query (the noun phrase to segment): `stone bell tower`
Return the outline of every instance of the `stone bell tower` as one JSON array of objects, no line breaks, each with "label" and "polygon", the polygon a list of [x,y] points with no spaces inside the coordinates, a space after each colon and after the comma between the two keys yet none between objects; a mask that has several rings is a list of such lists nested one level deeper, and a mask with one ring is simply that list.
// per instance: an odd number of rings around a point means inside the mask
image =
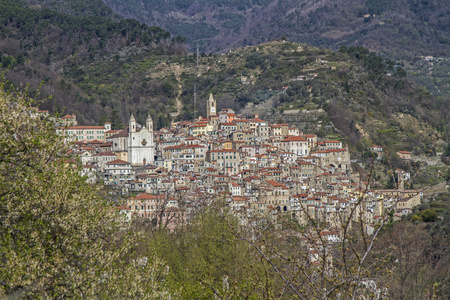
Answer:
[{"label": "stone bell tower", "polygon": [[207,102],[207,118],[208,118],[213,115],[217,115],[217,108],[215,99],[213,97],[212,93],[211,93]]}]

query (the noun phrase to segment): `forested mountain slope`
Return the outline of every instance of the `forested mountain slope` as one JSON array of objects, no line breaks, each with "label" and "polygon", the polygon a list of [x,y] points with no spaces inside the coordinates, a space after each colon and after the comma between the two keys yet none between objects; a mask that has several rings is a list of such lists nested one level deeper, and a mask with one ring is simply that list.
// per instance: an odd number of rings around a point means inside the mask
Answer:
[{"label": "forested mountain slope", "polygon": [[[158,27],[150,27],[135,20],[130,19],[117,21],[100,15],[80,16],[72,16],[36,6],[28,7],[22,2],[2,0],[0,4],[0,21],[2,25],[0,32],[0,57],[3,70],[8,70],[5,77],[15,84],[31,84],[30,90],[35,90],[43,82],[42,95],[54,97],[43,104],[42,108],[49,109],[53,112],[61,112],[66,108],[66,113],[77,112],[81,115],[82,120],[88,123],[97,122],[102,108],[99,96],[86,93],[82,85],[89,82],[88,78],[82,76],[85,67],[93,64],[111,60],[124,60],[134,54],[149,51],[154,51],[161,46],[162,52],[175,49],[175,43],[171,42],[169,33]],[[75,83],[68,77],[66,72],[72,68],[77,69],[76,74],[82,78]],[[119,108],[122,99],[117,99]],[[100,6],[99,12],[103,11]]]},{"label": "forested mountain slope", "polygon": [[72,0],[68,1],[52,0],[24,0],[22,1],[32,8],[39,9],[49,9],[53,10],[72,16],[96,16],[107,17],[117,19],[121,19],[122,17],[114,13],[111,8],[107,7],[101,0]]},{"label": "forested mountain slope", "polygon": [[[186,38],[193,51],[198,43],[201,52],[226,52],[231,49],[265,42],[285,36],[289,40],[337,50],[341,45],[365,47],[386,57],[398,60],[413,77],[435,95],[450,98],[450,76],[447,71],[449,67],[450,39],[450,2],[443,0],[320,0],[247,0],[243,1],[219,0],[210,1],[202,0],[187,1],[183,0],[160,1],[156,0],[102,0],[119,14],[139,20],[148,24],[161,26],[176,35],[180,34]],[[430,66],[428,61],[424,61],[423,56],[439,57],[439,62]]]},{"label": "forested mountain slope", "polygon": [[449,29],[450,25],[450,5],[448,1],[440,0],[325,0],[247,0],[243,1],[221,0],[208,1],[204,0],[187,1],[183,0],[160,1],[156,0],[102,0],[118,14],[137,19],[148,24],[155,24],[164,28],[174,34],[179,34],[187,38],[191,45],[198,43],[204,52],[223,52],[233,48],[256,44],[285,36],[290,40],[308,43],[317,46],[331,47],[336,49],[342,44],[363,46],[373,51],[384,51],[392,57],[412,57],[416,55],[445,55],[449,53],[450,47]]},{"label": "forested mountain slope", "polygon": [[[194,116],[204,115],[205,101],[211,92],[218,100],[219,108],[231,107],[237,111],[250,114],[257,111],[273,122],[289,120],[298,124],[303,130],[324,136],[331,134],[344,139],[353,146],[363,149],[369,142],[376,142],[398,150],[435,151],[439,141],[447,136],[449,102],[433,96],[424,89],[416,87],[406,76],[404,70],[393,62],[385,60],[361,47],[342,47],[339,52],[280,40],[257,46],[233,50],[229,54],[201,55],[197,70],[195,56],[186,53],[180,37],[171,38],[169,33],[157,27],[149,27],[133,20],[116,21],[98,16],[76,17],[45,9],[31,9],[9,1],[0,1],[2,29],[0,47],[2,58],[1,64],[8,80],[17,85],[31,83],[30,91],[35,92],[42,80],[41,97],[54,96],[40,104],[40,108],[61,113],[76,113],[81,124],[102,123],[110,119],[116,127],[122,126],[132,112],[141,123],[150,112],[158,127],[169,125],[171,120],[190,119]],[[310,119],[288,114],[292,110],[319,112],[316,118]],[[195,113],[193,108],[194,84],[197,84],[197,105]]]}]

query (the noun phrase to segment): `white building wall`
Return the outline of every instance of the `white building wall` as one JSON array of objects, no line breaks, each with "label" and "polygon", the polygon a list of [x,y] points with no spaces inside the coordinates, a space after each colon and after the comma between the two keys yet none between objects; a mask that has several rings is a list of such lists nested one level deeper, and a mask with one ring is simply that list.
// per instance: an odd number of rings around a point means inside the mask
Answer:
[{"label": "white building wall", "polygon": [[146,165],[154,162],[155,148],[153,137],[153,127],[152,122],[150,116],[148,118],[146,123],[148,128],[143,127],[137,132],[136,124],[132,115],[129,123],[128,150],[128,159],[131,165]]}]

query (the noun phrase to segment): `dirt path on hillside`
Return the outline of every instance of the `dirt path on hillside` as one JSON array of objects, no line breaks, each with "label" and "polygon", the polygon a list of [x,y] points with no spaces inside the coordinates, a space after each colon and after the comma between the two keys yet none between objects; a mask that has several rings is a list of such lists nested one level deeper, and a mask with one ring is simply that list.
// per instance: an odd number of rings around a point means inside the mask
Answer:
[{"label": "dirt path on hillside", "polygon": [[180,72],[180,67],[179,65],[175,65],[171,67],[173,74],[174,74],[178,84],[177,83],[178,92],[176,97],[175,98],[175,106],[177,111],[172,113],[171,112],[171,117],[174,118],[178,117],[180,115],[183,108],[183,106],[182,102],[180,98],[182,93],[182,87],[180,78],[181,70]]}]

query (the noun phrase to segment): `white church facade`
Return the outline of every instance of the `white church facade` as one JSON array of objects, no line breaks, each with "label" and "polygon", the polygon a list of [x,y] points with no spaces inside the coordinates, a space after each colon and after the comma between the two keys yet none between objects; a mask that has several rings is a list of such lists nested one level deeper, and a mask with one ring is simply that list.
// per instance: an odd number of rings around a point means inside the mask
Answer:
[{"label": "white church facade", "polygon": [[137,128],[137,125],[134,116],[132,115],[129,121],[128,146],[128,160],[132,166],[135,165],[146,165],[154,162],[155,148],[153,137],[153,123],[152,119],[149,114],[147,118],[145,127]]},{"label": "white church facade", "polygon": [[146,120],[145,126],[138,125],[133,115],[129,118],[128,128],[106,139],[112,143],[112,149],[115,153],[126,152],[127,159],[131,166],[145,166],[154,162],[155,150],[153,127],[153,122],[151,117],[149,114]]}]

